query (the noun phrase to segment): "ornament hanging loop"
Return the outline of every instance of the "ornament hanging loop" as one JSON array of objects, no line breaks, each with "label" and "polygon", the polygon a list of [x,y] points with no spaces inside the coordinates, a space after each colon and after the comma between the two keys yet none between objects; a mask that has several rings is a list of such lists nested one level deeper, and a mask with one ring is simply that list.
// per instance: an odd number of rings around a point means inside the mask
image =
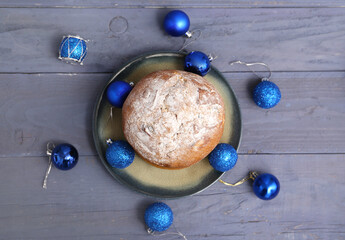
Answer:
[{"label": "ornament hanging loop", "polygon": [[149,228],[147,228],[147,233],[153,236],[161,236],[172,235],[176,235],[181,236],[184,240],[188,240],[187,237],[180,232],[179,231],[173,232],[157,233],[153,230]]},{"label": "ornament hanging loop", "polygon": [[180,48],[179,52],[183,51],[186,47],[193,43],[201,37],[202,33],[201,29],[194,29],[196,30],[189,31],[184,34],[187,36],[187,37],[184,42],[181,48]]},{"label": "ornament hanging loop", "polygon": [[[269,81],[271,77],[272,73],[272,72],[268,65],[264,63],[260,62],[249,63],[243,62],[238,60],[238,61],[231,62],[229,63],[230,65],[239,64],[244,65],[253,73],[257,76],[263,80],[261,81]],[[263,78],[256,73],[256,71],[254,71],[251,67],[251,66],[255,66],[256,65],[260,65],[266,67],[269,73],[268,77],[265,77]]]},{"label": "ornament hanging loop", "polygon": [[47,149],[46,154],[47,154],[49,159],[48,162],[48,167],[46,171],[45,177],[43,182],[43,186],[41,186],[45,189],[47,189],[47,180],[52,167],[52,162],[51,158],[52,152],[55,147],[56,146],[52,143],[47,143]]},{"label": "ornament hanging loop", "polygon": [[224,184],[228,186],[230,186],[234,187],[242,184],[250,179],[254,181],[255,179],[258,175],[258,173],[254,171],[250,171],[252,172],[249,172],[248,176],[237,182],[233,184],[226,182],[220,179],[219,181]]}]

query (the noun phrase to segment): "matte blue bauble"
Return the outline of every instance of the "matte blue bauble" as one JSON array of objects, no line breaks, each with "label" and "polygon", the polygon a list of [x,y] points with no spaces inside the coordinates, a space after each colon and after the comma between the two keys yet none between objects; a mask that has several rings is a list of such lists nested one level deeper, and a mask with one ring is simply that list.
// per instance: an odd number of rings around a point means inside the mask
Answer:
[{"label": "matte blue bauble", "polygon": [[65,143],[57,146],[52,150],[51,159],[55,167],[61,170],[68,170],[72,168],[77,164],[78,160],[78,153],[76,149],[76,148],[69,144]]},{"label": "matte blue bauble", "polygon": [[107,98],[111,105],[116,106],[114,107],[122,108],[123,105],[127,97],[132,89],[131,85],[129,83],[122,81],[113,81],[108,87],[106,93]]},{"label": "matte blue bauble", "polygon": [[218,171],[222,172],[226,172],[234,167],[237,161],[238,157],[236,150],[230,145],[225,143],[221,143],[216,146],[216,148],[209,154],[208,158],[210,163],[212,167]]},{"label": "matte blue bauble", "polygon": [[84,39],[78,36],[64,36],[60,45],[59,52],[59,59],[63,60],[70,63],[73,62],[77,62],[81,64],[82,66],[82,63],[87,53],[87,49],[86,42]]},{"label": "matte blue bauble", "polygon": [[106,159],[109,164],[113,167],[120,169],[123,169],[131,165],[134,160],[135,154],[135,152],[129,143],[125,141],[119,140],[111,143],[108,147],[106,151]]},{"label": "matte blue bauble", "polygon": [[169,12],[166,16],[164,20],[164,28],[167,33],[172,36],[178,37],[184,35],[189,29],[190,25],[190,21],[188,15],[182,11],[178,10],[174,10],[174,11]]},{"label": "matte blue bauble", "polygon": [[253,92],[253,99],[256,104],[260,107],[266,109],[272,108],[278,104],[281,98],[281,93],[277,85],[272,82],[265,80],[264,80],[256,86]]},{"label": "matte blue bauble", "polygon": [[278,195],[280,188],[280,184],[278,180],[275,176],[271,174],[265,173],[266,174],[261,174],[255,178],[253,185],[253,188],[254,192],[258,198],[265,200],[270,200],[274,198]]},{"label": "matte blue bauble", "polygon": [[149,229],[159,232],[167,230],[171,225],[173,222],[173,213],[171,209],[167,204],[161,202],[157,202],[150,205],[146,208],[145,215],[145,222]]},{"label": "matte blue bauble", "polygon": [[185,71],[187,71],[195,73],[202,76],[206,75],[209,72],[210,68],[210,62],[209,57],[205,54],[201,52],[197,51],[194,51],[190,53],[185,57],[185,62],[184,67]]}]

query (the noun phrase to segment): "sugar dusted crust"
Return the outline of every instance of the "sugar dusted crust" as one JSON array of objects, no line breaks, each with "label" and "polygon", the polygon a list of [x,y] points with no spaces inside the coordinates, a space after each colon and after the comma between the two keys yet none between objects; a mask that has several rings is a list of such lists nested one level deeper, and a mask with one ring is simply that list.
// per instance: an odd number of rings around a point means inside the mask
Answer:
[{"label": "sugar dusted crust", "polygon": [[218,144],[223,132],[225,117],[224,104],[220,95],[215,88],[202,77],[192,73],[174,70],[166,70],[152,73],[143,78],[133,89],[124,103],[122,111],[123,115],[122,123],[124,134],[127,140],[141,157],[150,162],[161,167],[174,169],[187,167],[199,161],[208,155],[214,148]]}]

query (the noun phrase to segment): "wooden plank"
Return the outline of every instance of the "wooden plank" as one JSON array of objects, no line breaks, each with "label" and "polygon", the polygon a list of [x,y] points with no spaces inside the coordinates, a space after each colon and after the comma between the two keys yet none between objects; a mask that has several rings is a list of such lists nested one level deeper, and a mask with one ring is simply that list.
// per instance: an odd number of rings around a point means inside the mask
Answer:
[{"label": "wooden plank", "polygon": [[[184,40],[183,36],[176,38],[167,36],[162,29],[162,20],[169,9],[139,9],[135,8],[121,9],[59,9],[39,8],[21,9],[2,8],[0,12],[0,35],[1,41],[0,72],[112,72],[118,67],[132,58],[149,51],[178,50],[182,47]],[[202,34],[198,41],[186,47],[188,51],[199,50],[218,56],[213,64],[223,71],[236,71],[235,67],[229,66],[229,62],[235,60],[267,62],[273,71],[320,71],[343,70],[345,65],[345,8],[305,8],[297,9],[293,8],[213,9],[196,9],[190,8],[185,10],[191,18],[191,29],[202,29]],[[64,34],[77,34],[91,41],[88,44],[89,50],[84,66],[68,65],[57,60],[57,54],[60,41]],[[113,21],[118,16],[124,17]]]},{"label": "wooden plank", "polygon": [[184,8],[188,7],[199,8],[231,8],[238,7],[245,8],[243,7],[253,8],[268,7],[272,8],[291,7],[312,7],[316,8],[323,7],[343,7],[345,3],[341,0],[333,0],[329,1],[325,0],[289,0],[291,1],[283,0],[271,1],[267,0],[247,1],[238,1],[215,0],[211,2],[206,0],[198,0],[200,1],[192,0],[185,1],[179,0],[161,0],[163,1],[155,0],[148,1],[140,0],[134,0],[130,1],[120,0],[116,1],[110,0],[106,0],[98,1],[94,0],[72,1],[62,0],[58,1],[48,0],[32,0],[28,1],[22,0],[17,0],[13,1],[7,0],[3,0],[0,5],[0,7],[16,7],[59,8],[77,7],[78,8],[113,8],[134,7],[143,8],[141,7],[150,8]]},{"label": "wooden plank", "polygon": [[[275,108],[268,110],[261,109],[255,105],[250,96],[250,89],[259,82],[253,74],[245,73],[226,73],[225,75],[237,96],[242,112],[243,129],[240,153],[256,154],[261,153],[344,153],[345,145],[345,90],[344,72],[327,72],[311,73],[297,72],[289,73],[273,73],[272,80],[280,87],[282,94],[282,100]],[[1,131],[0,140],[0,157],[33,156],[45,156],[45,147],[48,141],[61,142],[67,141],[76,146],[81,155],[95,155],[91,126],[93,110],[98,95],[111,77],[111,74],[0,74],[0,88],[3,92],[0,96],[0,127]]]},{"label": "wooden plank", "polygon": [[107,82],[110,78],[110,74],[22,74],[8,75],[0,75],[0,88],[2,92],[0,96],[0,107],[1,111],[0,120],[1,133],[0,148],[0,156],[14,155],[27,156],[45,155],[47,142],[68,142],[76,146],[81,155],[95,154],[92,136],[92,116],[97,97]]},{"label": "wooden plank", "polygon": [[[343,175],[345,168],[345,155],[324,155],[242,155],[234,169],[225,175],[224,180],[234,182],[246,175],[249,170],[257,170],[263,172],[270,172],[277,176],[281,184],[281,191],[276,199],[269,201],[262,201],[254,196],[249,183],[233,188],[217,183],[198,195],[174,200],[164,200],[174,211],[174,226],[191,240],[196,239],[337,239],[345,239],[345,220],[343,216],[345,209],[345,181]],[[97,158],[91,157],[82,157],[76,167],[70,171],[59,171],[53,168],[49,178],[47,191],[41,188],[41,182],[47,163],[44,157],[29,157],[25,158],[0,158],[1,166],[0,173],[0,188],[2,195],[0,199],[0,239],[111,239],[154,239],[146,233],[143,218],[144,210],[150,203],[163,200],[149,198],[134,192],[117,183],[106,171]],[[176,236],[164,236],[164,239],[177,239]]]}]

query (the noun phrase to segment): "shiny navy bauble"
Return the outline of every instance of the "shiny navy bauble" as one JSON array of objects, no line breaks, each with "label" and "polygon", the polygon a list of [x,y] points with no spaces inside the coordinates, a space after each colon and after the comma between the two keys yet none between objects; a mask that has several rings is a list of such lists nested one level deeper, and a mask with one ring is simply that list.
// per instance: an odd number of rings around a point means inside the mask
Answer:
[{"label": "shiny navy bauble", "polygon": [[208,158],[210,163],[212,167],[218,171],[222,172],[226,172],[234,167],[237,161],[238,157],[237,152],[231,145],[224,143],[219,143],[215,148],[209,155]]},{"label": "shiny navy bauble", "polygon": [[210,62],[209,57],[205,54],[199,51],[194,51],[190,53],[185,57],[184,70],[187,71],[192,72],[202,76],[206,75],[209,72],[210,68]]},{"label": "shiny navy bauble", "polygon": [[271,174],[265,173],[266,174],[261,174],[256,177],[253,184],[253,188],[254,192],[258,198],[265,200],[270,200],[274,198],[278,195],[280,188],[280,184],[278,180],[275,176]]},{"label": "shiny navy bauble", "polygon": [[190,25],[190,21],[188,15],[182,11],[178,10],[174,10],[174,11],[169,12],[166,16],[164,20],[164,28],[166,32],[172,36],[176,37],[184,35],[189,29]]},{"label": "shiny navy bauble", "polygon": [[52,150],[51,159],[55,167],[61,170],[68,170],[72,168],[77,164],[78,160],[78,153],[76,149],[76,148],[69,144],[65,143],[57,146]]},{"label": "shiny navy bauble", "polygon": [[135,156],[135,152],[134,150],[128,142],[120,140],[111,143],[108,147],[106,151],[106,159],[109,164],[113,167],[120,169],[123,169],[127,167],[133,163]]},{"label": "shiny navy bauble", "polygon": [[162,202],[157,202],[150,205],[146,208],[144,219],[145,219],[145,222],[149,229],[155,231],[159,232],[167,230],[171,225],[173,222],[173,213],[170,207],[166,204]]},{"label": "shiny navy bauble", "polygon": [[71,63],[72,62],[79,62],[81,65],[87,53],[87,49],[86,42],[84,39],[78,36],[64,36],[60,45],[59,52],[59,59],[63,60],[63,61]]},{"label": "shiny navy bauble", "polygon": [[106,93],[107,98],[111,105],[116,106],[114,107],[122,108],[123,105],[127,97],[132,89],[131,85],[129,83],[122,81],[113,81],[108,87]]},{"label": "shiny navy bauble", "polygon": [[256,86],[253,92],[253,99],[256,104],[260,107],[266,109],[272,108],[278,104],[281,98],[281,93],[277,85],[272,82],[265,80],[264,80]]}]

